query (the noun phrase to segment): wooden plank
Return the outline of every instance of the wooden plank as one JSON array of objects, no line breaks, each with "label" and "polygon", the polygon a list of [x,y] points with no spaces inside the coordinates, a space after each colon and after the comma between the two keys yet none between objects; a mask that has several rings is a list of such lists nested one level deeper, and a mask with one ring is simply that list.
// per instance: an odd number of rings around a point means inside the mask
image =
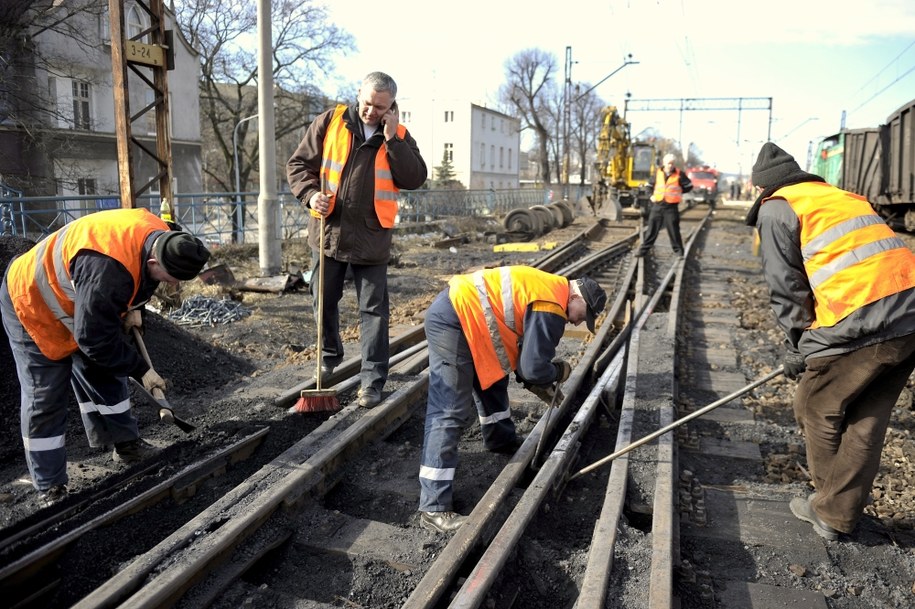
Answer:
[{"label": "wooden plank", "polygon": [[[713,456],[719,456],[729,458],[762,461],[761,451],[760,453],[759,445],[753,442],[739,441],[732,441],[718,438],[708,437],[700,437],[700,449],[691,451]],[[690,451],[689,447],[684,447],[683,450]]]}]

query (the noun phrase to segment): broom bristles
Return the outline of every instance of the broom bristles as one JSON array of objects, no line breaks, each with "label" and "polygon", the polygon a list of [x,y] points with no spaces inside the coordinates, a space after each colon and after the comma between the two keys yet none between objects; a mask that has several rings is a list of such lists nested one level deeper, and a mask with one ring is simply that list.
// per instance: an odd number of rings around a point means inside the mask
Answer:
[{"label": "broom bristles", "polygon": [[336,411],[341,409],[339,401],[334,392],[330,391],[303,390],[300,394],[300,397],[292,409],[293,412],[303,413],[314,412]]}]

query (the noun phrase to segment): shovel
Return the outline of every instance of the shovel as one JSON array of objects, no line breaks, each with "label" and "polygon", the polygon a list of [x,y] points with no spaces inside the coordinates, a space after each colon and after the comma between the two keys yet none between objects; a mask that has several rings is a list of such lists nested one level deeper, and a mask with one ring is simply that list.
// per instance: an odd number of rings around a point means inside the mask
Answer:
[{"label": "shovel", "polygon": [[732,393],[688,415],[683,417],[664,427],[591,464],[569,477],[570,481],[591,471],[602,465],[612,461],[638,447],[657,438],[687,422],[705,414],[716,408],[737,398],[747,393],[753,389],[784,373],[782,366],[767,375]]},{"label": "shovel", "polygon": [[[132,377],[130,379],[141,393],[155,406],[159,407],[159,416],[161,421],[174,424],[185,433],[190,433],[196,430],[196,426],[182,419],[175,415],[172,408],[160,389],[153,390],[158,396],[146,389],[143,384]],[[134,338],[144,359],[149,366],[153,368],[147,349],[138,328],[132,328],[133,332]]]}]

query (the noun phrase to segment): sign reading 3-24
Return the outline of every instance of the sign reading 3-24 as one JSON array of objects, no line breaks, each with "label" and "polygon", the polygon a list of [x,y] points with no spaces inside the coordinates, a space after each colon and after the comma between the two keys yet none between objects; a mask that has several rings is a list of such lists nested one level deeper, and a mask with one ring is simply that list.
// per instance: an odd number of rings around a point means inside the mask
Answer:
[{"label": "sign reading 3-24", "polygon": [[126,41],[125,46],[125,58],[129,61],[151,66],[161,66],[165,65],[165,55],[164,48],[159,45],[151,45],[135,41]]}]

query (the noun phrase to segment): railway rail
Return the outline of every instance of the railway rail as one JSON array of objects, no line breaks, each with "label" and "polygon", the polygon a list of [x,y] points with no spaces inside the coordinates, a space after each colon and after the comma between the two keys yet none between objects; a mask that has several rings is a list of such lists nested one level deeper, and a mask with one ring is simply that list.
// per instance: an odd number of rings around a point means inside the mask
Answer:
[{"label": "railway rail", "polygon": [[[715,507],[743,500],[735,489],[702,487],[699,460],[679,453],[678,444],[696,445],[686,424],[628,453],[633,443],[685,415],[693,401],[726,395],[728,403],[747,393],[747,379],[736,372],[737,358],[726,350],[720,328],[734,324],[702,309],[703,298],[685,282],[685,269],[696,267],[712,213],[694,209],[682,219],[687,248],[685,260],[669,254],[662,236],[652,256],[637,260],[630,255],[639,231],[595,221],[535,265],[569,277],[588,272],[606,288],[612,299],[594,337],[571,329],[558,348],[575,367],[563,387],[564,399],[552,409],[515,385],[511,390],[512,407],[525,440],[512,456],[481,452],[478,429],[463,434],[456,495],[469,520],[451,536],[421,530],[416,521],[416,485],[427,382],[425,341],[420,327],[393,338],[389,394],[371,411],[346,402],[358,387],[358,359],[345,361],[325,384],[338,392],[345,407],[262,463],[252,459],[269,430],[265,428],[145,489],[126,481],[110,494],[127,496],[102,514],[70,526],[66,523],[89,510],[82,503],[0,539],[0,550],[9,559],[0,570],[0,588],[13,607],[49,606],[63,589],[81,588],[70,605],[80,609],[111,607],[234,607],[239,606],[458,608],[485,607],[642,607],[664,609],[681,606],[704,607],[757,606],[760,589],[735,583],[720,594],[709,581],[707,557],[692,544],[707,533],[709,493],[717,497]],[[184,525],[159,532],[140,554],[126,556],[115,574],[85,583],[68,581],[64,564],[82,536],[101,535],[116,520],[155,521],[155,511],[193,503],[196,490],[220,475],[232,485],[215,501],[190,508]],[[274,406],[287,409],[314,382],[309,380],[275,397]],[[822,594],[781,590],[782,598],[826,607]],[[739,522],[718,510],[714,517],[731,532],[716,539],[741,540]],[[728,289],[718,272],[698,283],[716,298]],[[314,565],[340,564],[340,578],[310,577]],[[702,446],[726,460],[747,446]],[[785,522],[795,541],[809,540],[809,527]],[[576,522],[568,536],[557,536],[558,523]],[[737,408],[716,423],[743,422]],[[379,589],[359,587],[356,571]],[[599,464],[601,457],[622,451],[611,463]],[[680,528],[691,536],[685,545]]]}]

